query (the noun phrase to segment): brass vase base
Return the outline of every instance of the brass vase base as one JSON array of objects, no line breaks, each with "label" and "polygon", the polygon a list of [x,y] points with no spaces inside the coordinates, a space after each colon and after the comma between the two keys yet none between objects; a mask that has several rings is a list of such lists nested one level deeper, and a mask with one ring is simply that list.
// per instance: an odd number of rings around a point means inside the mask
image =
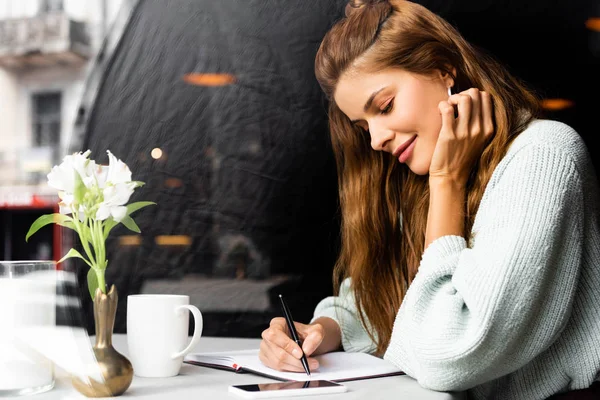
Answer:
[{"label": "brass vase base", "polygon": [[108,294],[103,294],[99,287],[96,291],[94,301],[94,313],[96,336],[96,343],[93,348],[97,363],[105,382],[98,382],[90,378],[87,383],[75,376],[71,377],[72,384],[75,389],[86,397],[112,397],[122,395],[129,387],[133,378],[133,367],[129,360],[112,347],[112,337],[118,297],[116,289],[113,284]]}]

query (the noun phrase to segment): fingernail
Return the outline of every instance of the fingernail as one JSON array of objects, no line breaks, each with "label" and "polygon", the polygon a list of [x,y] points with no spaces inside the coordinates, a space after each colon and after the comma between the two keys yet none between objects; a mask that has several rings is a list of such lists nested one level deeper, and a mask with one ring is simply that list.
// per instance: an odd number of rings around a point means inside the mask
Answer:
[{"label": "fingernail", "polygon": [[298,349],[294,349],[292,353],[294,357],[299,358],[302,356],[302,352]]}]

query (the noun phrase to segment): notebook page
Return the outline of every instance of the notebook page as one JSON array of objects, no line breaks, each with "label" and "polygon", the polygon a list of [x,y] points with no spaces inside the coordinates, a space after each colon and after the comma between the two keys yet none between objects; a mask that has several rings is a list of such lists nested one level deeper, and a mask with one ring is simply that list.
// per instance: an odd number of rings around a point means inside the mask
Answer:
[{"label": "notebook page", "polygon": [[316,380],[320,379],[329,380],[351,380],[391,374],[402,374],[402,371],[388,361],[368,354],[362,353],[334,352],[321,355],[315,357],[319,362],[319,369],[312,371],[310,377],[303,372],[284,372],[275,370],[265,366],[258,358],[258,350],[244,352],[240,352],[235,356],[235,360],[241,365],[243,369],[250,370],[260,374],[267,375],[281,379],[288,380]]}]

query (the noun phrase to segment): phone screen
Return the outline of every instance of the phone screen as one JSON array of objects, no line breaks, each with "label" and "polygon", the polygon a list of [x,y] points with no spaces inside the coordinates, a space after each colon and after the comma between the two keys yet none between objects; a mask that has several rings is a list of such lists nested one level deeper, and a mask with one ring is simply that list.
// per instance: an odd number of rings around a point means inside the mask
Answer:
[{"label": "phone screen", "polygon": [[300,381],[284,382],[270,383],[258,384],[236,385],[233,387],[249,392],[260,392],[275,391],[295,389],[303,389],[316,388],[333,387],[342,386],[342,385],[331,381],[323,380],[315,380],[311,381]]}]

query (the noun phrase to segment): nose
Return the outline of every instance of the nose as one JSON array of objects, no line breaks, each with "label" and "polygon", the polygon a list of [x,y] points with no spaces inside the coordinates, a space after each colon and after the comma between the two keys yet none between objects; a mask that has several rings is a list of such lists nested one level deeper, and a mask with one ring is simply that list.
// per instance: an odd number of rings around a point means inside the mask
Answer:
[{"label": "nose", "polygon": [[[371,146],[374,150],[378,151],[382,151],[386,150],[386,146],[394,137],[394,131],[387,128],[371,122],[369,124],[369,131],[371,139]],[[391,149],[387,149],[389,152],[394,151]]]}]

